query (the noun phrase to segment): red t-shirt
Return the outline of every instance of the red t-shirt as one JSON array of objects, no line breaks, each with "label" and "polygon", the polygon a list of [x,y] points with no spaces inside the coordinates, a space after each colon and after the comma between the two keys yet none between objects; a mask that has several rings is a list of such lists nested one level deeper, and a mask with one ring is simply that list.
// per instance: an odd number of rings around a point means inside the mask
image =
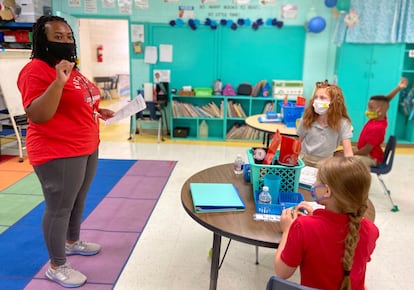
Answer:
[{"label": "red t-shirt", "polygon": [[[335,290],[339,289],[343,279],[343,272],[342,259],[344,252],[344,240],[348,232],[348,215],[344,214],[339,214],[323,209],[316,209],[312,216],[302,216],[297,218],[292,224],[290,228],[286,245],[281,255],[281,259],[290,267],[295,267],[300,266],[301,278],[301,284],[307,286],[327,290]],[[366,266],[375,247],[375,243],[379,236],[378,228],[370,221],[365,218],[361,221],[360,235],[360,239],[356,248],[353,265],[350,276],[351,277],[352,289],[364,290]]]},{"label": "red t-shirt", "polygon": [[[68,80],[64,86],[61,98],[56,112],[52,118],[44,123],[39,124],[33,123],[29,118],[29,126],[27,131],[26,146],[29,159],[32,165],[39,165],[44,163],[53,159],[71,157],[86,155],[93,153],[99,146],[99,122],[93,112],[98,110],[100,99],[100,93],[99,89],[76,69],[73,69]],[[56,77],[55,69],[51,67],[46,63],[38,59],[34,59],[22,69],[19,75],[17,83],[19,89],[22,95],[23,106],[26,108],[31,104],[33,100],[42,95]]]},{"label": "red t-shirt", "polygon": [[386,117],[385,119],[379,120],[369,120],[364,126],[360,134],[357,144],[357,148],[360,149],[367,144],[373,145],[373,147],[370,153],[371,158],[376,160],[379,165],[383,160],[384,153],[381,146],[384,141],[384,138],[388,124]]}]

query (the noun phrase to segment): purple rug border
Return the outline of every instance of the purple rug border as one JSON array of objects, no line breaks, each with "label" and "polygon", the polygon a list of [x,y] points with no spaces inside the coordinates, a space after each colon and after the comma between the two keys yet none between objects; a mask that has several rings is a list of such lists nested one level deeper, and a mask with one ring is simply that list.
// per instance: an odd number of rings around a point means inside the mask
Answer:
[{"label": "purple rug border", "polygon": [[[110,194],[122,180],[125,176],[138,176],[137,172],[141,172],[145,173],[144,176],[165,177],[165,182],[160,191],[157,198],[142,227],[141,231],[133,232],[130,233],[136,235],[135,241],[132,244],[126,259],[124,262],[112,284],[104,283],[101,284],[96,282],[87,283],[81,287],[82,289],[99,290],[112,289],[117,282],[122,272],[129,260],[131,254],[136,245],[137,244],[142,233],[145,229],[149,220],[170,177],[178,161],[162,160],[137,160],[125,174],[120,179],[111,191],[109,191],[99,204],[95,208],[89,215],[82,224],[82,225],[94,214],[97,209],[99,210],[99,205],[106,199],[125,199],[125,197],[111,196]],[[40,278],[44,276],[44,272],[49,263],[46,262],[27,285],[24,289],[38,289],[39,285],[43,290],[58,289],[62,289],[62,287],[56,283],[51,282],[45,278]],[[153,170],[149,171],[147,165],[153,162],[157,162],[158,167],[166,163],[168,166],[168,174],[161,175],[153,174]],[[81,235],[88,231],[93,231],[104,232],[106,231],[91,229],[81,229]],[[125,233],[122,231],[107,231],[107,232],[116,234],[117,233]],[[67,259],[70,263],[71,256]],[[144,166],[143,170],[139,167]],[[141,199],[145,200],[145,198],[136,198]],[[154,172],[160,173],[160,171],[156,171]],[[87,257],[79,257],[82,258],[89,258]]]}]

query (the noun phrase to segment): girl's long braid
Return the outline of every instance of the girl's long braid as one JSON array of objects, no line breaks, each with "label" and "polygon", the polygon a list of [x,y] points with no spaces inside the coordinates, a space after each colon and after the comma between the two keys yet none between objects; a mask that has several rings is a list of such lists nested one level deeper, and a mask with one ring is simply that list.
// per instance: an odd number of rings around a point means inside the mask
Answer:
[{"label": "girl's long braid", "polygon": [[369,168],[360,160],[355,157],[334,157],[326,160],[321,164],[318,175],[322,183],[327,184],[330,188],[332,192],[332,197],[335,201],[336,205],[340,212],[348,214],[349,218],[349,230],[345,238],[344,244],[344,255],[342,259],[343,272],[344,277],[340,286],[340,290],[351,290],[351,281],[350,276],[352,268],[355,251],[359,241],[359,232],[362,219],[367,209],[368,194],[371,182],[371,176]]}]

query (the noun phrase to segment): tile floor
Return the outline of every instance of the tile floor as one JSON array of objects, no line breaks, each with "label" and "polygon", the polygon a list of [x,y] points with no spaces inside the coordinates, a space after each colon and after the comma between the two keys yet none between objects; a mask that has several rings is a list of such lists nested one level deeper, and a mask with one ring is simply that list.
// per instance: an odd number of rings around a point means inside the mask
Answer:
[{"label": "tile floor", "polygon": [[[208,255],[212,242],[212,233],[191,219],[182,208],[180,197],[181,186],[188,177],[201,170],[219,164],[232,162],[237,153],[244,152],[248,148],[229,145],[176,144],[172,141],[161,143],[128,142],[125,137],[125,141],[102,141],[100,148],[100,158],[129,159],[177,160],[178,162],[148,223],[118,281],[114,289],[119,290],[135,289],[154,290],[168,289],[173,290],[209,289],[210,260]],[[380,230],[380,237],[371,262],[368,266],[366,281],[368,290],[397,289],[410,289],[414,283],[414,252],[412,244],[414,237],[414,201],[412,185],[414,174],[414,154],[401,153],[397,152],[393,172],[383,177],[392,192],[395,203],[399,205],[400,211],[395,213],[390,211],[391,206],[376,177],[374,175],[370,195],[376,210],[376,224]],[[264,290],[267,280],[273,273],[273,265],[274,249],[259,248],[260,265],[255,265],[255,247],[233,241],[220,271],[217,289]],[[222,254],[228,239],[223,239]],[[291,280],[298,281],[297,272]]]},{"label": "tile floor", "polygon": [[[219,164],[232,162],[237,153],[245,152],[246,147],[172,144],[157,144],[102,142],[100,156],[107,158],[124,158],[178,160],[177,165],[149,221],[115,287],[116,290],[133,289],[149,289],[153,290],[170,289],[208,289],[210,265],[208,254],[212,241],[212,233],[198,224],[187,215],[181,206],[180,195],[181,187],[185,180],[193,174],[203,169]],[[414,176],[414,155],[404,154],[397,154],[392,172],[383,178],[391,189],[394,202],[399,205],[400,211],[395,213],[390,211],[391,206],[374,174],[370,196],[376,208],[376,224],[382,232],[371,262],[368,266],[366,282],[368,289],[410,289],[414,283],[414,253],[412,243],[414,236],[414,199],[412,195],[411,181]],[[218,289],[264,289],[268,278],[273,274],[273,265],[274,249],[259,248],[260,265],[255,265],[255,247],[233,241],[219,274]],[[299,281],[297,273],[291,280]],[[222,253],[227,242],[224,238]]]}]

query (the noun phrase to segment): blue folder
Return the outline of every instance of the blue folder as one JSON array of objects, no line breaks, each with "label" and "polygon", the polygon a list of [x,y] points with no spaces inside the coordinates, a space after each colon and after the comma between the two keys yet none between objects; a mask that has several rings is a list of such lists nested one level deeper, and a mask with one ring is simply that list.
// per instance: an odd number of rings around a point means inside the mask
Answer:
[{"label": "blue folder", "polygon": [[190,188],[193,201],[194,209],[196,213],[219,212],[244,211],[246,206],[241,197],[237,188],[233,184],[229,183],[190,183]]}]

